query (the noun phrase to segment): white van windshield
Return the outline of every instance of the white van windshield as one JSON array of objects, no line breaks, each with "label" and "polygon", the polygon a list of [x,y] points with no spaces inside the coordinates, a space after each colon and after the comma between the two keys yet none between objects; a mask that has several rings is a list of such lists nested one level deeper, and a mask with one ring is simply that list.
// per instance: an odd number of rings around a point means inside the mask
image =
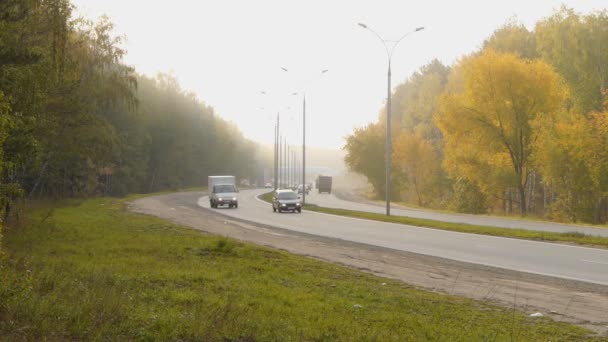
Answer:
[{"label": "white van windshield", "polygon": [[227,184],[223,185],[215,185],[213,189],[213,192],[216,193],[232,193],[236,192],[236,188],[234,185],[230,184]]}]

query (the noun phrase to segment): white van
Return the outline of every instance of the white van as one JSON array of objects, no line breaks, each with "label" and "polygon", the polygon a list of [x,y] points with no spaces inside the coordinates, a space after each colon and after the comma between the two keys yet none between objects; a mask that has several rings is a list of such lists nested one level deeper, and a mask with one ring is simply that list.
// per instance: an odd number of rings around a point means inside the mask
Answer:
[{"label": "white van", "polygon": [[210,204],[211,208],[217,208],[220,206],[225,205],[231,208],[238,208],[238,198],[237,196],[238,190],[236,186],[236,181],[234,176],[208,176],[208,187]]}]

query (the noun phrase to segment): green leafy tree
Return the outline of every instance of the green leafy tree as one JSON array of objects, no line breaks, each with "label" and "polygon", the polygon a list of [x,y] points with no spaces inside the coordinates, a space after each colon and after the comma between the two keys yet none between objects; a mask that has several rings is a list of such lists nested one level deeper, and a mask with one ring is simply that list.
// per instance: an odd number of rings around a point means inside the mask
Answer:
[{"label": "green leafy tree", "polygon": [[602,110],[602,91],[608,87],[608,11],[596,12],[587,16],[581,16],[573,10],[563,6],[561,9],[551,16],[537,23],[535,33],[537,50],[542,59],[552,65],[567,82],[572,92],[572,103],[579,112],[587,114],[596,111]]},{"label": "green leafy tree", "polygon": [[485,40],[483,45],[483,49],[491,49],[501,53],[510,53],[515,54],[521,58],[528,59],[534,59],[538,57],[534,32],[529,31],[523,24],[516,22],[515,17],[496,30],[491,37]]},{"label": "green leafy tree", "polygon": [[477,185],[469,181],[465,178],[460,178],[455,181],[452,187],[453,191],[453,194],[451,198],[449,207],[453,210],[464,213],[475,214],[482,214],[487,212],[487,201],[486,196]]},{"label": "green leafy tree", "polygon": [[[442,93],[447,82],[450,69],[437,60],[433,60],[416,72],[406,81],[398,86],[395,90],[393,98],[393,111],[396,122],[397,135],[402,131],[418,134],[425,139],[431,142],[438,153],[441,149],[441,142],[442,138],[441,133],[433,121],[433,114],[436,112],[439,98]],[[384,120],[382,116],[379,120]]]},{"label": "green leafy tree", "polygon": [[[0,184],[6,189],[16,189],[8,185],[15,184],[30,196],[52,196],[56,197],[87,196],[102,194],[112,195],[197,185],[202,185],[206,176],[215,172],[231,173],[244,178],[252,173],[254,144],[246,140],[237,129],[214,114],[213,109],[180,88],[176,79],[165,74],[153,79],[137,75],[134,69],[122,63],[126,51],[121,48],[123,38],[114,35],[112,22],[104,16],[97,22],[72,18],[73,5],[67,0],[8,0],[0,3],[0,93],[10,119],[10,129],[3,130],[0,144],[4,158],[0,168]],[[11,199],[4,190],[4,203],[10,203]]]},{"label": "green leafy tree", "polygon": [[[345,148],[346,152],[345,161],[347,166],[353,171],[364,175],[372,185],[376,194],[380,198],[384,198],[386,191],[386,161],[385,157],[386,141],[386,127],[378,124],[369,124],[367,127],[356,129],[354,133],[347,137]],[[398,184],[393,184],[392,190],[398,192],[399,188]],[[398,197],[394,192],[391,197]],[[396,172],[391,173],[396,175]]]}]

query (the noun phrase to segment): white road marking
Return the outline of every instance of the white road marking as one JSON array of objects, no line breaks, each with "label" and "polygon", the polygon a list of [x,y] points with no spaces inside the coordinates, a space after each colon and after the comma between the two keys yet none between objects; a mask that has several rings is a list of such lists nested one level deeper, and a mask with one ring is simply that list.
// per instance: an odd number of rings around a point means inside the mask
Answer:
[{"label": "white road marking", "polygon": [[581,261],[591,263],[599,264],[608,265],[608,262],[597,261],[584,259],[580,259]]},{"label": "white road marking", "polygon": [[496,249],[496,247],[487,245],[478,245],[480,244],[476,245],[477,248],[484,249]]}]

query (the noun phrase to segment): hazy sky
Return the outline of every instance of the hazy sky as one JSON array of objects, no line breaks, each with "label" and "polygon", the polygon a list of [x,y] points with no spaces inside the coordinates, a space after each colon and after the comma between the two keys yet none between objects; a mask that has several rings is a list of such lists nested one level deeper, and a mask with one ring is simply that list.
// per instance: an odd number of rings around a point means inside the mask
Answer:
[{"label": "hazy sky", "polygon": [[[177,0],[169,1],[147,0],[73,0],[81,14],[92,19],[106,13],[116,25],[116,33],[126,35],[127,63],[142,73],[153,75],[159,72],[171,72],[176,76],[183,88],[193,92],[226,119],[236,123],[248,138],[264,143],[272,143],[274,118],[280,110],[283,130],[292,143],[300,143],[302,138],[302,97],[288,95],[307,89],[307,146],[338,148],[344,146],[344,138],[356,127],[375,121],[386,97],[386,81],[387,60],[384,48],[374,35],[358,26],[357,22],[363,22],[389,40],[397,38],[421,25],[426,29],[407,37],[400,43],[393,57],[393,88],[435,57],[447,65],[480,47],[484,39],[514,15],[530,29],[538,19],[551,15],[562,3],[584,14],[607,7],[608,0],[580,0],[440,1],[345,1],[285,1]],[[322,69],[330,70],[320,77]]]}]

